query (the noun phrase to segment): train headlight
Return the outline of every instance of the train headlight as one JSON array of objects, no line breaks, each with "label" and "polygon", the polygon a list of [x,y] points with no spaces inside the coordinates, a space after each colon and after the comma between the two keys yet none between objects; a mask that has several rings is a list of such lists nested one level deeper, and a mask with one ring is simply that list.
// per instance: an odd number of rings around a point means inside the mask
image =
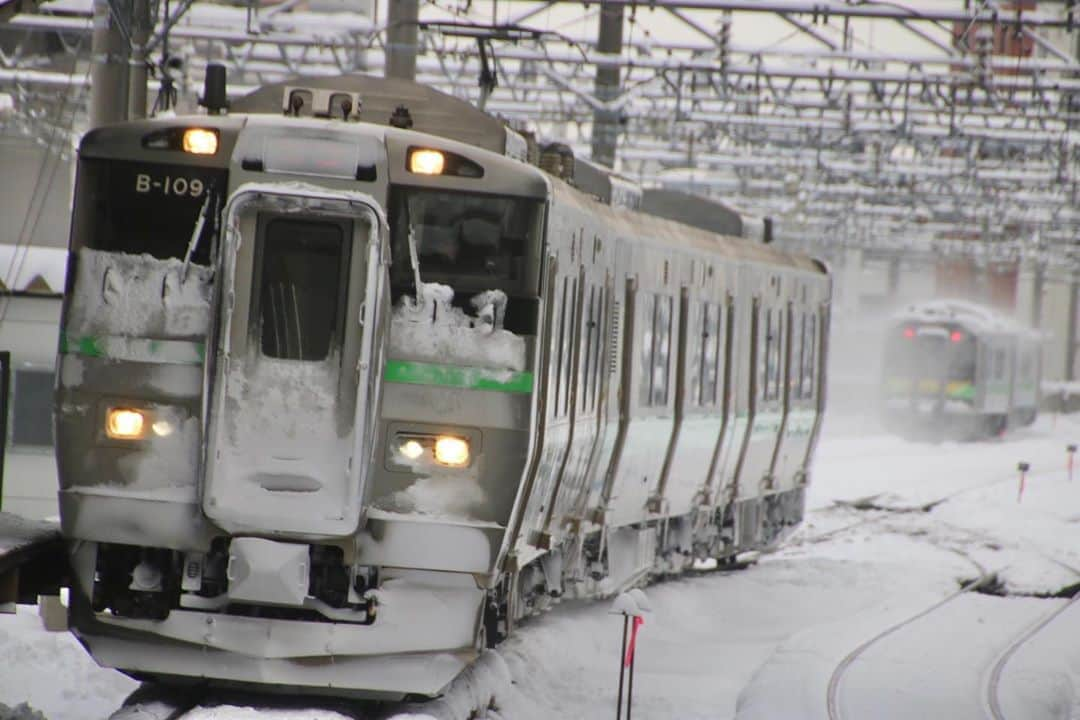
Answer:
[{"label": "train headlight", "polygon": [[106,436],[112,439],[135,440],[143,438],[145,434],[146,417],[142,411],[129,408],[111,408],[107,411],[105,424]]},{"label": "train headlight", "polygon": [[468,441],[462,438],[453,436],[439,436],[436,440],[434,450],[434,457],[438,463],[454,467],[463,467],[468,464],[470,457],[470,450]]},{"label": "train headlight", "polygon": [[184,152],[202,155],[212,155],[216,154],[218,147],[218,136],[216,131],[199,128],[191,128],[184,131],[182,139],[182,145]]},{"label": "train headlight", "polygon": [[445,167],[445,158],[443,153],[435,150],[425,149],[414,149],[409,156],[409,170],[414,173],[428,175],[441,175]]}]

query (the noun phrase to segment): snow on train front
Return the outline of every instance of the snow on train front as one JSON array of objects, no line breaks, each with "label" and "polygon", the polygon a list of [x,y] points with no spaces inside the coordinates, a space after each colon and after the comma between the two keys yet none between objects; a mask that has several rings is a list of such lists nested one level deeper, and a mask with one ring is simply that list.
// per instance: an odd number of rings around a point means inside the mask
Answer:
[{"label": "snow on train front", "polygon": [[339,120],[233,115],[134,122],[90,132],[81,145],[56,399],[62,528],[72,543],[72,628],[99,662],[140,677],[271,687],[276,690],[388,697],[436,694],[473,659],[484,641],[483,610],[528,453],[539,286],[540,232],[548,186],[538,170],[476,148],[406,130]]}]

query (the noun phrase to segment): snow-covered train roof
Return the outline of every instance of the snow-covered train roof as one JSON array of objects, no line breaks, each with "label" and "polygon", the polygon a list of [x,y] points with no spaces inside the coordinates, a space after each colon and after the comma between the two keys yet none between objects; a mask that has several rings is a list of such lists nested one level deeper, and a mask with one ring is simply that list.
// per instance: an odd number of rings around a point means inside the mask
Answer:
[{"label": "snow-covered train roof", "polygon": [[62,248],[44,247],[21,245],[0,244],[0,292],[18,292],[42,295],[59,295],[64,291],[68,250]]},{"label": "snow-covered train roof", "polygon": [[952,323],[962,325],[974,331],[1009,333],[1035,333],[1035,331],[1021,325],[991,308],[965,300],[957,299],[943,299],[911,304],[894,314],[893,319],[898,322],[943,323]]}]

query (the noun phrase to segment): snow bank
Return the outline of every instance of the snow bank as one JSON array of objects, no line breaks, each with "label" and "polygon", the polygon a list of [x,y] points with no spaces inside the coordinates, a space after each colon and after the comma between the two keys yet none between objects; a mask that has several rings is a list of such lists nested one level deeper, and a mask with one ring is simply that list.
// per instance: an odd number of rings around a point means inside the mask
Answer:
[{"label": "snow bank", "polygon": [[[225,427],[216,434],[223,458],[213,472],[231,480],[214,486],[227,489],[228,498],[220,501],[230,504],[258,502],[269,491],[280,497],[280,488],[266,486],[275,477],[287,472],[295,485],[296,492],[290,492],[298,511],[314,502],[320,511],[330,512],[332,503],[339,503],[338,512],[347,500],[346,464],[351,453],[351,418],[340,423],[329,405],[336,397],[336,362],[332,357],[326,362],[300,362],[258,357],[253,359],[234,358],[226,375]],[[303,460],[299,466],[293,459]]]},{"label": "snow bank", "polygon": [[0,653],[5,659],[0,676],[0,701],[13,706],[25,702],[51,720],[83,720],[108,717],[137,686],[137,682],[117,672],[98,667],[70,633],[46,633],[34,607],[18,606],[16,615],[0,615]]},{"label": "snow bank", "polygon": [[66,328],[68,333],[77,337],[114,335],[149,338],[182,338],[205,337],[209,324],[212,269],[190,264],[185,277],[183,261],[177,259],[159,260],[148,254],[136,255],[104,252],[83,247],[78,254],[75,297],[70,304]]},{"label": "snow bank", "polygon": [[483,508],[487,499],[486,492],[475,478],[456,476],[446,473],[419,478],[407,488],[390,494],[373,502],[374,507],[389,512],[405,514],[420,514],[439,519],[473,521],[477,516],[476,511]]},{"label": "snow bank", "polygon": [[[415,705],[406,705],[387,720],[468,720],[482,716],[489,720],[499,720],[504,717],[508,719],[516,717],[512,714],[502,714],[503,697],[509,692],[513,680],[508,664],[497,651],[488,650],[482,653],[478,660],[455,679],[444,696],[431,702]],[[488,709],[484,716],[473,711]]]},{"label": "snow bank", "polygon": [[34,246],[19,246],[3,244],[0,247],[0,279],[8,289],[25,290],[38,278],[43,279],[50,290],[56,293],[63,292],[65,285],[66,267],[68,254],[66,249]]},{"label": "snow bank", "polygon": [[[389,347],[390,356],[394,357],[507,371],[520,371],[526,368],[526,348],[524,339],[501,328],[507,302],[505,294],[497,290],[490,290],[477,295],[470,300],[478,312],[478,317],[472,318],[459,308],[453,306],[454,290],[448,286],[435,283],[421,283],[417,298],[404,296],[393,311]],[[493,379],[506,380],[504,375],[494,375]]]}]

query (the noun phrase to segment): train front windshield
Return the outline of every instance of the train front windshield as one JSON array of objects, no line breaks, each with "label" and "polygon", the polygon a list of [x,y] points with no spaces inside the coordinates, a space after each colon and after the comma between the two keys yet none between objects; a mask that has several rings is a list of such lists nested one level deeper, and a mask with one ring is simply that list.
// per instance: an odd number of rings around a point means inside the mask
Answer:
[{"label": "train front windshield", "polygon": [[390,225],[393,257],[391,279],[395,296],[413,292],[415,284],[409,249],[410,232],[415,246],[422,282],[435,282],[449,285],[460,295],[492,289],[503,290],[510,298],[538,296],[538,271],[534,259],[539,257],[540,226],[542,202],[530,198],[485,195],[400,187],[392,191],[390,203]]},{"label": "train front windshield", "polygon": [[[77,247],[139,255],[145,253],[161,260],[172,258],[184,259],[191,248],[191,261],[208,266],[217,229],[216,216],[222,205],[227,172],[223,169],[182,165],[171,165],[90,158],[82,158],[80,164],[74,212],[75,243]],[[194,245],[191,240],[198,221],[205,209],[205,220]]]}]

